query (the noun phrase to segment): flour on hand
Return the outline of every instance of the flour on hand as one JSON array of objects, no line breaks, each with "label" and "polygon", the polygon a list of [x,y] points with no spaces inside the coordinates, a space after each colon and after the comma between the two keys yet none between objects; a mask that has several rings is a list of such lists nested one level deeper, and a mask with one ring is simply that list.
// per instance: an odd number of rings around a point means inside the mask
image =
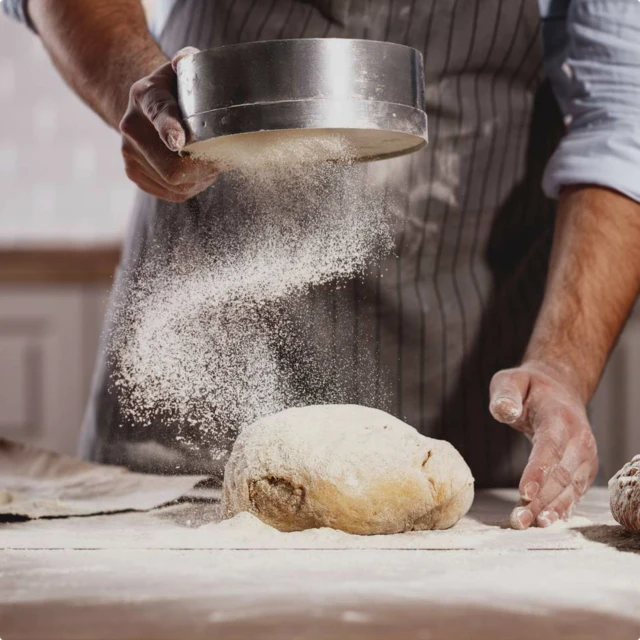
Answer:
[{"label": "flour on hand", "polygon": [[259,420],[241,431],[225,469],[223,507],[226,518],[247,510],[279,531],[296,531],[321,527],[329,527],[356,534],[388,534],[417,530],[450,528],[467,513],[473,500],[473,477],[462,456],[447,442],[424,437],[409,425],[380,410],[354,405],[317,405],[289,409]]}]

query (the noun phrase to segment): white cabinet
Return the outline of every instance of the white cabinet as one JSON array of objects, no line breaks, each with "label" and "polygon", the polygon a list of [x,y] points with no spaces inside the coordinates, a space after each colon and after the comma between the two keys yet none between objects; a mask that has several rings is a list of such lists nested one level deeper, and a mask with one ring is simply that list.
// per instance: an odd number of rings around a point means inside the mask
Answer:
[{"label": "white cabinet", "polygon": [[67,453],[74,453],[91,380],[108,293],[106,285],[71,284],[67,285],[22,285],[18,286],[0,285],[0,435]]}]

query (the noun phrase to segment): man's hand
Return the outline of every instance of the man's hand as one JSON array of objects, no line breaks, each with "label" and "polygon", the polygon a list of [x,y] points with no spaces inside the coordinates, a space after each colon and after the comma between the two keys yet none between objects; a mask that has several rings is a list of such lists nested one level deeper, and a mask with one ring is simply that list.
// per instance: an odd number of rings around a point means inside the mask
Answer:
[{"label": "man's hand", "polygon": [[586,415],[586,406],[596,388],[609,353],[640,290],[640,262],[629,258],[640,253],[640,204],[616,192],[597,187],[577,186],[562,190],[556,217],[555,231],[544,298],[521,366],[495,374],[490,387],[490,411],[496,419],[525,433],[533,441],[533,449],[520,483],[521,501],[512,514],[511,522],[514,527],[547,526],[567,514],[593,481],[598,467],[595,441]]},{"label": "man's hand", "polygon": [[578,502],[595,478],[598,468],[597,449],[581,395],[565,374],[539,362],[530,361],[517,368],[498,372],[493,378],[490,389],[490,410],[495,419],[522,432],[532,440],[533,448],[527,465],[523,473],[519,488],[522,498],[510,516],[513,528],[524,529],[534,524],[541,527],[548,527],[557,520],[569,515],[573,506]]},{"label": "man's hand", "polygon": [[159,67],[151,74],[135,82],[131,87],[128,107],[120,123],[120,130],[122,134],[122,150],[127,176],[143,190],[150,194],[162,199],[175,202],[183,202],[210,186],[215,179],[218,172],[215,164],[180,156],[178,152],[186,144],[186,134],[177,100],[176,65],[182,57],[196,53],[197,49],[189,47],[177,52],[172,61]]},{"label": "man's hand", "polygon": [[186,144],[186,135],[177,100],[177,83],[175,66],[180,58],[198,51],[192,48],[182,49],[170,63],[149,32],[141,0],[110,0],[106,2],[91,0],[40,0],[29,3],[29,14],[54,63],[66,80],[82,99],[111,126],[122,133],[122,150],[127,174],[140,188],[157,197],[172,201],[185,201],[209,186],[217,174],[214,164],[180,156],[178,152]]}]

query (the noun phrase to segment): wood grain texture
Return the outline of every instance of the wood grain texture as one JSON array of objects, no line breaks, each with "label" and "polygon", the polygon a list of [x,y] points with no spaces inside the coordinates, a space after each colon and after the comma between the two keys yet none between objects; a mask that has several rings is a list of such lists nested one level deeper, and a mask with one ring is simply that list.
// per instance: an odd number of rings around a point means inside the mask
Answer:
[{"label": "wood grain texture", "polygon": [[91,283],[111,283],[120,258],[120,247],[111,245],[102,247],[76,249],[70,248],[34,248],[0,249],[0,283],[40,283],[44,284]]}]

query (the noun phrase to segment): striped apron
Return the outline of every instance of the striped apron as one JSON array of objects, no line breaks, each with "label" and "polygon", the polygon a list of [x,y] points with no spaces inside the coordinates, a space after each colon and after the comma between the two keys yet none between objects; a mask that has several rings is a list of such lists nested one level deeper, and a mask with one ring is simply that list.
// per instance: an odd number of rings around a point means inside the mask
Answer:
[{"label": "striped apron", "polygon": [[[479,487],[516,485],[529,453],[526,438],[493,420],[488,411],[488,385],[493,372],[520,362],[541,302],[554,224],[554,205],[540,190],[543,168],[562,134],[561,116],[544,75],[538,0],[178,0],[159,41],[168,57],[187,44],[203,49],[241,42],[284,38],[345,37],[389,41],[409,45],[424,52],[430,143],[423,151],[388,162],[387,206],[398,216],[396,251],[367,275],[341,285],[316,287],[291,312],[291,321],[300,325],[303,348],[325,355],[327,363],[340,360],[342,401],[380,407],[408,422],[425,435],[449,440],[468,461]],[[181,448],[164,424],[141,426],[122,413],[117,392],[109,383],[109,362],[99,359],[81,441],[81,454],[92,459],[148,471],[211,472],[212,463],[205,453]],[[164,202],[140,192],[112,301],[113,305],[127,288],[130,276],[151,252],[170,254],[176,239],[200,233],[224,198],[224,176],[213,187],[185,205]]]}]

